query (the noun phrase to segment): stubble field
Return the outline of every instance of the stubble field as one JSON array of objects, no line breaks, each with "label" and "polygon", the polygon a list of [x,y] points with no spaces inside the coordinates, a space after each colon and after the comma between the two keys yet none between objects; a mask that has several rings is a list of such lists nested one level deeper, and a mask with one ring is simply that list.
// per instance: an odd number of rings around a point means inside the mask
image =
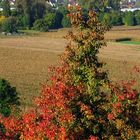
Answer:
[{"label": "stubble field", "polygon": [[[67,34],[68,29],[64,29],[60,30],[46,33],[39,33],[36,35],[31,36],[11,37],[5,37],[1,36],[0,39],[0,77],[8,80],[12,85],[16,87],[20,95],[23,104],[22,108],[26,111],[30,107],[32,106],[32,101],[34,96],[39,95],[41,88],[41,84],[46,84],[48,77],[48,66],[53,65],[59,65],[59,57],[63,52],[67,42],[63,37]],[[107,47],[103,47],[100,52],[99,56],[101,60],[103,60],[106,64],[104,68],[109,70],[108,72],[110,77],[113,81],[125,79],[127,80],[133,77],[130,73],[135,65],[140,66],[140,45],[127,44],[117,43],[112,41],[122,38],[130,38],[140,42],[140,27],[128,27],[130,28],[122,27],[118,27],[114,28],[105,35],[106,40],[108,40]],[[140,74],[135,74],[134,78],[135,77],[138,81],[137,88],[140,89]]]}]

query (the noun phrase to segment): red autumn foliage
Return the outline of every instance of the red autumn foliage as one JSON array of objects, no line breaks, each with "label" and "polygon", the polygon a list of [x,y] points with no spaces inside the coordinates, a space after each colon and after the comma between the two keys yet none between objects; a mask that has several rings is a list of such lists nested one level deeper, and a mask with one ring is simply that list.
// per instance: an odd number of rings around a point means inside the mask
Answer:
[{"label": "red autumn foliage", "polygon": [[[35,104],[36,102],[37,107],[36,111],[32,111],[28,114],[24,114],[17,119],[18,118],[12,117],[8,117],[6,118],[1,116],[1,120],[0,121],[4,126],[6,130],[6,133],[2,134],[1,135],[1,139],[14,139],[14,137],[18,134],[20,134],[20,139],[32,140],[37,139],[35,140],[40,140],[45,137],[52,140],[55,139],[66,140],[69,134],[68,135],[68,130],[70,131],[70,125],[74,119],[73,114],[72,116],[71,111],[69,108],[69,104],[70,100],[74,98],[74,94],[75,90],[73,87],[68,86],[60,80],[58,76],[52,76],[51,79],[52,81],[50,86],[48,85],[43,85],[40,97],[36,98]],[[56,68],[56,72],[59,76],[60,71],[61,68],[57,67],[59,68]]]}]

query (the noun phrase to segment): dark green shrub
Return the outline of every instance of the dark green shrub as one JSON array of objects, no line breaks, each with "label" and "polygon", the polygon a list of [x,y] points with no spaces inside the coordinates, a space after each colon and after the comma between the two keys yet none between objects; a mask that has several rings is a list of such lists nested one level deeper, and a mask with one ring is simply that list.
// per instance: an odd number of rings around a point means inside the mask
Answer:
[{"label": "dark green shrub", "polygon": [[69,27],[71,27],[70,19],[66,16],[64,16],[62,20],[62,25],[64,28]]},{"label": "dark green shrub", "polygon": [[17,25],[18,29],[26,29],[26,26],[24,21],[25,17],[22,15],[18,16],[17,17]]},{"label": "dark green shrub", "polygon": [[2,12],[5,17],[9,17],[11,14],[10,5],[10,1],[9,0],[5,0],[2,2],[2,6],[3,10]]},{"label": "dark green shrub", "polygon": [[18,16],[18,11],[15,9],[14,8],[11,12],[11,16],[15,16],[14,17]]},{"label": "dark green shrub", "polygon": [[50,29],[54,29],[56,26],[56,14],[54,13],[49,13],[45,16],[45,20],[47,24]]},{"label": "dark green shrub", "polygon": [[111,22],[111,14],[107,13],[105,13],[102,20],[103,22],[104,23],[108,25],[111,25],[110,20]]},{"label": "dark green shrub", "polygon": [[2,23],[0,21],[0,33],[2,30]]},{"label": "dark green shrub", "polygon": [[100,14],[99,17],[100,21],[102,21],[106,24],[116,26],[122,25],[123,24],[122,21],[121,13],[113,11],[110,13]]},{"label": "dark green shrub", "polygon": [[59,11],[63,16],[61,22],[62,27],[66,28],[64,27],[70,27],[71,25],[70,20],[67,16],[68,12],[69,13],[68,9],[64,6],[60,6],[62,7],[59,7],[58,11],[59,9]]},{"label": "dark green shrub", "polygon": [[126,12],[124,16],[123,21],[126,26],[134,26],[135,24],[135,18],[134,13],[130,12]]},{"label": "dark green shrub", "polygon": [[47,22],[43,19],[39,19],[35,21],[33,25],[33,29],[39,31],[45,32],[48,31],[49,27],[48,29],[48,25]]},{"label": "dark green shrub", "polygon": [[137,26],[138,25],[140,25],[140,11],[136,11],[135,16]]},{"label": "dark green shrub", "polygon": [[31,19],[30,21],[31,18],[29,14],[27,14],[23,16],[22,20],[24,27],[27,27],[25,28],[30,29],[31,25]]},{"label": "dark green shrub", "polygon": [[122,38],[116,39],[116,42],[120,42],[127,41],[131,41],[133,39],[129,38],[125,37],[127,38]]},{"label": "dark green shrub", "polygon": [[17,21],[15,17],[10,17],[6,19],[2,22],[2,31],[5,32],[10,33],[17,32]]},{"label": "dark green shrub", "polygon": [[111,13],[111,22],[110,20],[111,25],[117,26],[122,25],[122,18],[120,13],[119,12],[115,12],[115,11]]},{"label": "dark green shrub", "polygon": [[35,20],[43,18],[46,13],[46,7],[43,1],[41,2],[42,1],[38,2],[40,1],[35,1],[32,6],[32,14],[34,22]]},{"label": "dark green shrub", "polygon": [[10,83],[7,81],[3,79],[0,79],[0,113],[4,115],[5,116],[9,116],[11,114],[13,107],[18,108],[18,107],[20,104],[18,94],[15,87],[11,87]]},{"label": "dark green shrub", "polygon": [[62,26],[61,22],[62,24],[63,14],[61,12],[57,11],[56,13],[55,24],[55,28],[61,28]]}]

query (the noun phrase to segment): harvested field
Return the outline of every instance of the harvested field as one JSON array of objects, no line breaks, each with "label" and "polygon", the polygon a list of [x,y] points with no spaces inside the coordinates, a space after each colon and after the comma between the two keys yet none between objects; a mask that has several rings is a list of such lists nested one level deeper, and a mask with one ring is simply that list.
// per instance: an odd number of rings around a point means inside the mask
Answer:
[{"label": "harvested field", "polygon": [[[58,57],[63,51],[66,45],[66,40],[62,37],[67,33],[67,29],[62,29],[57,32],[41,33],[37,35],[33,36],[11,37],[0,37],[0,77],[8,80],[11,84],[17,88],[17,90],[20,94],[23,104],[24,110],[25,110],[32,105],[31,100],[35,96],[39,94],[41,85],[42,84],[46,83],[48,75],[47,69],[49,65],[59,65],[59,61]],[[140,45],[132,45],[124,44],[113,42],[108,42],[108,47],[101,48],[101,52],[99,55],[100,59],[107,63],[104,69],[109,69],[109,75],[113,81],[124,79],[128,79],[132,77],[130,73],[134,65],[140,66]],[[106,39],[111,41],[120,38],[133,38],[133,40],[140,40],[140,27],[136,27],[128,29],[120,27],[121,28],[117,27],[112,30],[106,34]],[[135,76],[139,84],[140,82],[140,74]],[[140,84],[136,87],[140,89]]]}]

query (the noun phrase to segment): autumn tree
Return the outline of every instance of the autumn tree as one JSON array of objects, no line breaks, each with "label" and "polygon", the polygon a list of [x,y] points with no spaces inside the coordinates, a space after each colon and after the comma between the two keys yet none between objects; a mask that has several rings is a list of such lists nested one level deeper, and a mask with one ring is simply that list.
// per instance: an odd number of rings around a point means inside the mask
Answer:
[{"label": "autumn tree", "polygon": [[[76,118],[75,125],[75,130],[79,130],[79,135],[77,136],[83,139],[87,138],[91,135],[97,136],[101,138],[101,137],[105,132],[105,123],[107,122],[106,117],[107,113],[105,109],[104,110],[104,105],[106,101],[106,94],[103,89],[108,84],[108,80],[106,72],[102,70],[103,63],[99,61],[97,54],[99,53],[99,49],[103,46],[107,46],[104,40],[104,34],[109,28],[100,23],[94,11],[90,11],[86,20],[83,16],[80,7],[77,7],[78,12],[73,12],[69,14],[74,31],[69,32],[66,38],[70,40],[65,52],[63,66],[65,66],[65,75],[66,79],[65,80],[67,84],[71,84],[75,86],[79,89],[75,96],[74,100],[70,103],[74,114]],[[70,9],[74,10],[71,6]]]},{"label": "autumn tree", "polygon": [[126,140],[131,139],[138,139],[140,130],[139,128],[140,124],[139,117],[140,113],[139,106],[139,92],[133,88],[134,81],[124,82],[120,82],[119,84],[115,84],[109,80],[106,72],[103,68],[104,63],[99,60],[98,55],[100,48],[107,45],[104,39],[104,34],[110,28],[99,22],[97,15],[93,10],[89,11],[88,18],[83,16],[81,8],[78,6],[74,7],[70,6],[69,8],[70,12],[69,16],[71,21],[72,27],[71,31],[69,31],[66,37],[69,41],[67,45],[64,53],[61,58],[61,62],[59,67],[51,67],[50,70],[52,73],[50,77],[50,82],[42,87],[41,95],[35,101],[37,107],[34,111],[24,114],[18,119],[12,117],[6,118],[0,117],[0,121],[5,128],[7,133],[0,133],[1,138],[9,138],[14,139],[16,135],[21,139],[52,139],[63,140],[67,139],[74,140],[81,139],[79,140],[117,139],[122,139]]}]

